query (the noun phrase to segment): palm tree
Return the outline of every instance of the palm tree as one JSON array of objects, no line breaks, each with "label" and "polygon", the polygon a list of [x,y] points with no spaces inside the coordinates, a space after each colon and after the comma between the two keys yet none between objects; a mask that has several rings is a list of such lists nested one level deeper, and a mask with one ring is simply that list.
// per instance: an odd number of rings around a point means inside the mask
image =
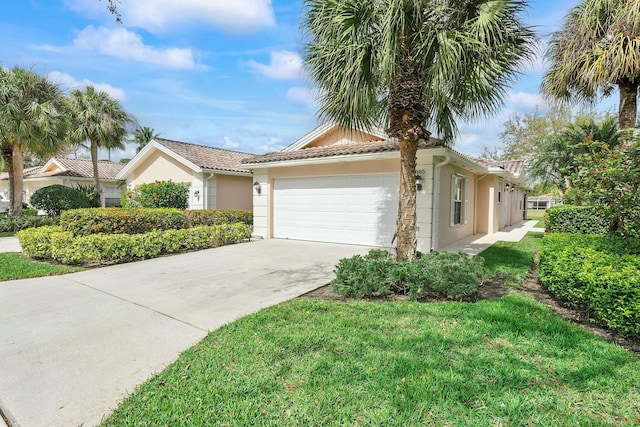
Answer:
[{"label": "palm tree", "polygon": [[[397,238],[397,258],[401,260],[413,258],[416,252],[416,201],[415,174],[417,149],[420,141],[429,145],[450,144],[457,132],[456,118],[474,119],[497,111],[520,62],[530,56],[534,37],[532,31],[523,25],[518,16],[525,4],[516,0],[465,0],[461,1],[391,0],[370,1],[354,0],[306,0],[306,15],[304,22],[308,38],[305,62],[309,73],[319,88],[320,116],[348,128],[362,129],[382,124],[386,125],[388,136],[398,142],[400,153],[400,189]],[[434,130],[439,140],[432,139],[429,129]]]},{"label": "palm tree", "polygon": [[43,156],[48,156],[56,153],[64,146],[67,121],[65,97],[60,89],[44,77],[31,71],[16,67],[10,69],[0,68],[0,151],[9,175],[10,199],[10,215],[18,216],[21,212],[23,201],[23,173],[25,152]]},{"label": "palm tree", "polygon": [[619,91],[619,102],[618,125],[623,130],[636,125],[638,88],[640,84],[640,2],[636,0],[583,0],[580,4],[572,9],[566,17],[562,29],[553,33],[546,56],[551,68],[544,74],[542,90],[551,97],[566,101],[592,102],[610,95],[616,86]]},{"label": "palm tree", "polygon": [[124,138],[127,133],[127,128],[133,121],[132,117],[126,112],[118,101],[112,98],[105,91],[98,91],[92,86],[88,86],[83,90],[75,89],[70,95],[71,117],[71,138],[73,142],[78,143],[89,140],[91,157],[93,165],[94,185],[96,192],[100,193],[100,183],[98,169],[98,148],[101,147],[109,149],[122,147]]},{"label": "palm tree", "polygon": [[155,133],[155,129],[144,126],[146,127],[139,127],[134,130],[133,136],[133,140],[138,146],[135,152],[140,152],[153,138],[159,137],[160,133]]}]

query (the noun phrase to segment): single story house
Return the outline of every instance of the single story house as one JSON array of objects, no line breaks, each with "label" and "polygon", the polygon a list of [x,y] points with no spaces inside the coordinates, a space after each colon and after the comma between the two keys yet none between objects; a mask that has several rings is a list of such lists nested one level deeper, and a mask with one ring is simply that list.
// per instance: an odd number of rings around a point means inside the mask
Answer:
[{"label": "single story house", "polygon": [[252,177],[249,171],[238,166],[242,160],[252,154],[159,138],[154,138],[117,173],[116,178],[124,182],[127,189],[132,189],[138,184],[172,180],[174,182],[183,183],[189,186],[189,209],[252,209]]},{"label": "single story house", "polygon": [[[31,195],[40,188],[56,184],[74,187],[81,185],[94,185],[92,160],[51,157],[44,166],[26,168],[23,173],[24,193],[24,202],[29,203]],[[113,206],[120,203],[121,184],[116,177],[125,165],[111,162],[101,161],[97,163],[102,192],[102,201],[104,206]],[[8,173],[0,173],[0,192],[8,201],[9,195],[9,188]]]},{"label": "single story house", "polygon": [[[385,247],[393,247],[398,209],[400,158],[398,146],[380,131],[349,131],[326,123],[281,151],[244,159],[242,166],[252,171],[255,183],[253,193],[254,235],[266,238],[283,238]],[[423,145],[417,151],[417,234],[418,251],[427,252],[448,246],[458,240],[474,234],[492,234],[525,218],[527,185],[521,161],[494,163],[480,160],[461,154],[450,148]]]}]

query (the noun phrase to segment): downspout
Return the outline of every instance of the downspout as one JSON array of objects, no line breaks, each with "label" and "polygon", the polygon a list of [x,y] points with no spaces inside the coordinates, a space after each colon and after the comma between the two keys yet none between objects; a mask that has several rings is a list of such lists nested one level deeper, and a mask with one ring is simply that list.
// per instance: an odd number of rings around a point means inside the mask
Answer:
[{"label": "downspout", "polygon": [[477,231],[477,219],[478,203],[479,199],[478,194],[478,183],[487,176],[488,176],[488,173],[484,173],[484,174],[477,178],[476,179],[475,181],[474,198],[475,203],[473,217],[473,234],[475,235]]},{"label": "downspout", "polygon": [[208,194],[209,188],[208,183],[209,179],[215,176],[215,173],[210,172],[208,177],[204,180],[203,193],[203,209],[209,209],[209,199]]},{"label": "downspout", "polygon": [[438,240],[438,234],[440,211],[439,213],[440,187],[440,167],[448,164],[451,159],[450,154],[446,154],[445,158],[446,159],[434,166],[434,178],[432,206],[433,206],[432,215],[431,251],[437,250]]}]

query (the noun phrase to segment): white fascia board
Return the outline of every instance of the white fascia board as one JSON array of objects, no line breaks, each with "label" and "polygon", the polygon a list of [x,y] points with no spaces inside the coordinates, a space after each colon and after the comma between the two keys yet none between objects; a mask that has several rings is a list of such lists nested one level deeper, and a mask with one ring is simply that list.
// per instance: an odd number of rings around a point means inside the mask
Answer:
[{"label": "white fascia board", "polygon": [[202,173],[203,169],[168,148],[155,140],[152,139],[129,163],[117,174],[116,179],[125,179],[128,174],[140,163],[146,159],[151,154],[149,154],[154,148],[168,155],[174,159],[188,167],[197,173]]},{"label": "white fascia board", "polygon": [[63,171],[67,171],[68,169],[63,166],[55,157],[51,157],[44,166],[41,167],[40,170],[43,171],[53,164],[54,164],[60,169]]},{"label": "white fascia board", "polygon": [[479,164],[474,162],[466,157],[451,149],[447,147],[435,147],[431,148],[427,148],[419,150],[419,151],[428,153],[434,156],[449,156],[451,160],[450,164],[460,167],[470,172],[478,174],[483,174],[488,172],[487,168]]},{"label": "white fascia board", "polygon": [[248,170],[245,172],[236,171],[232,171],[217,169],[202,169],[203,172],[207,172],[207,173],[224,175],[243,176],[250,176],[251,172]]},{"label": "white fascia board", "polygon": [[349,162],[370,160],[387,159],[399,158],[399,151],[391,151],[389,152],[381,152],[358,154],[353,154],[327,157],[291,160],[265,163],[244,164],[243,167],[253,169],[267,169],[277,167],[299,166],[301,165],[320,164],[342,162]]}]

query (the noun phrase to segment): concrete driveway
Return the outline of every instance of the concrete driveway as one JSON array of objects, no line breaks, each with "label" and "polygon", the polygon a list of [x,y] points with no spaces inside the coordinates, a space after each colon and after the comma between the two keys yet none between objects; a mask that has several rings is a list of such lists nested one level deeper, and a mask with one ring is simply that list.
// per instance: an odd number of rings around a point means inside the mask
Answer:
[{"label": "concrete driveway", "polygon": [[241,316],[295,297],[328,283],[334,266],[340,258],[367,252],[365,247],[282,240],[263,240],[185,254],[91,270],[63,276],[0,282],[0,409],[14,427],[94,425],[134,388],[177,358],[180,353],[204,337],[210,331]]}]

